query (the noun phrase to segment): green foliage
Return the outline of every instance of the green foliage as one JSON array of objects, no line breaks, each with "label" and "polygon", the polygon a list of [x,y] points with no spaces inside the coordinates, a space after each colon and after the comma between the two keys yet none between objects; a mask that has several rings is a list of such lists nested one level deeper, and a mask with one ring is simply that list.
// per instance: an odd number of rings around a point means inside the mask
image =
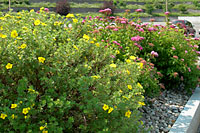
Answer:
[{"label": "green foliage", "polygon": [[126,5],[126,2],[123,0],[113,0],[113,4],[118,8],[124,7],[125,9]]},{"label": "green foliage", "polygon": [[186,14],[188,13],[187,10],[186,6],[182,4],[180,4],[178,8],[179,11],[181,11],[181,13]]},{"label": "green foliage", "polygon": [[145,6],[145,12],[149,13],[147,14],[152,14],[152,13],[154,9],[154,5],[149,3],[146,3]]}]

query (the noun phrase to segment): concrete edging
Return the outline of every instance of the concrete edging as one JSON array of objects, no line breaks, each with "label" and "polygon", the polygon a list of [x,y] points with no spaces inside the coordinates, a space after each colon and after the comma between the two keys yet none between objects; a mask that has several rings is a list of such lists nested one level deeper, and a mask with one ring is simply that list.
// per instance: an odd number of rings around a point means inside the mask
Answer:
[{"label": "concrete edging", "polygon": [[195,91],[185,106],[183,111],[181,113],[176,121],[169,132],[170,133],[197,133],[198,128],[200,124],[200,89],[198,86],[195,90]]}]

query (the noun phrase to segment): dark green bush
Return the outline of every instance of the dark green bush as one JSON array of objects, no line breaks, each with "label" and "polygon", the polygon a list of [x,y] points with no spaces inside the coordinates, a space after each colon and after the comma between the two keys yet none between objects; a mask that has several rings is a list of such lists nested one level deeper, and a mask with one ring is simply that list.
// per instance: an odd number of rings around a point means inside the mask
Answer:
[{"label": "dark green bush", "polygon": [[67,15],[70,11],[70,6],[68,2],[66,1],[68,0],[63,0],[56,3],[56,13],[60,14],[61,15]]}]

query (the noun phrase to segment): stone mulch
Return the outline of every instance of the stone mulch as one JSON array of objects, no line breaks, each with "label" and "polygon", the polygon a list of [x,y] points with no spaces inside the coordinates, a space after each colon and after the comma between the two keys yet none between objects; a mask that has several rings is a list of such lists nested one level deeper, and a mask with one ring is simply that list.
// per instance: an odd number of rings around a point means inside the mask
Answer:
[{"label": "stone mulch", "polygon": [[152,129],[150,132],[151,133],[165,133],[169,132],[169,131],[173,125],[189,99],[191,95],[189,95],[185,93],[182,91],[172,91],[166,90],[162,92],[162,93],[159,97],[155,98],[146,98],[147,105],[140,109],[141,112],[143,112],[143,116],[142,120],[145,126]]}]

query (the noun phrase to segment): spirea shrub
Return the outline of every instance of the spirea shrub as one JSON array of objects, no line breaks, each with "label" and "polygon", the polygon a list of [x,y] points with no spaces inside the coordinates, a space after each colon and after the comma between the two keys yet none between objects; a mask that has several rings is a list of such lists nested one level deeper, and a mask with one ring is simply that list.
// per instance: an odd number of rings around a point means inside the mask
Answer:
[{"label": "spirea shrub", "polygon": [[[79,18],[75,18],[73,14],[69,14],[63,17],[45,11],[42,7],[38,14],[32,10],[30,12],[24,11],[17,13],[10,12],[0,16],[0,21],[1,25],[0,30],[0,89],[0,132],[40,132],[44,133],[51,132],[137,132],[143,132],[143,127],[140,121],[140,113],[137,109],[145,105],[143,95],[144,91],[140,77],[144,69],[144,65],[131,54],[126,54],[125,58],[123,54],[119,54],[116,47],[108,47],[106,41],[101,41],[103,36],[96,34],[90,34],[93,30],[94,24],[98,22],[95,18],[92,22],[87,21],[85,25],[83,20]],[[104,36],[105,40],[109,36]],[[68,27],[69,23],[73,25]],[[114,38],[114,34],[110,37]],[[117,35],[115,39],[119,39]]]},{"label": "spirea shrub", "polygon": [[[104,25],[104,27],[100,26],[95,30],[93,32],[100,35],[98,39],[107,43],[109,45],[106,47],[112,47],[118,51],[117,59],[119,59],[122,61],[126,61],[129,55],[134,55],[137,57],[135,61],[139,61],[143,64],[145,69],[144,73],[149,73],[144,77],[143,77],[141,82],[146,82],[143,85],[147,95],[152,93],[159,92],[158,84],[162,89],[177,89],[181,86],[185,86],[182,89],[189,91],[194,88],[199,84],[198,79],[200,74],[199,70],[199,66],[196,64],[200,53],[198,50],[199,44],[199,38],[191,38],[191,36],[186,37],[183,30],[179,30],[170,25],[165,26],[153,24],[143,23],[138,23],[138,21],[130,21],[126,18],[112,17],[108,17],[105,19],[99,19]],[[115,22],[116,25],[111,25],[107,22]],[[141,77],[146,74],[143,74]]]}]

